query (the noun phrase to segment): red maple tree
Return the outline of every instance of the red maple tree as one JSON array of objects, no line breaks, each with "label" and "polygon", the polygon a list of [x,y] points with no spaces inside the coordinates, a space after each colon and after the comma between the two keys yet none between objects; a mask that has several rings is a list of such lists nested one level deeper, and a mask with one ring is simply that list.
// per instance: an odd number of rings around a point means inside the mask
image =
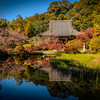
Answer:
[{"label": "red maple tree", "polygon": [[77,39],[81,41],[82,43],[83,41],[83,50],[85,50],[85,44],[88,43],[89,43],[89,38],[90,40],[93,36],[93,32],[94,34],[95,29],[87,29],[86,31],[80,34],[75,36],[76,38]]}]

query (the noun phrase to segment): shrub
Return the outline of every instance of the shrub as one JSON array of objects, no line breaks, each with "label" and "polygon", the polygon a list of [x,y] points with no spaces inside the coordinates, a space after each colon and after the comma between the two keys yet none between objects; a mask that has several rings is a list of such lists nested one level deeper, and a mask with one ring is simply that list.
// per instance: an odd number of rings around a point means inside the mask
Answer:
[{"label": "shrub", "polygon": [[82,50],[82,42],[77,40],[72,40],[66,43],[66,45],[65,52],[68,53],[78,53],[81,48]]},{"label": "shrub", "polygon": [[95,33],[94,32],[93,37],[97,37],[100,36],[100,32],[98,33],[99,32]]},{"label": "shrub", "polygon": [[23,48],[20,46],[16,46],[14,50],[16,52],[19,54],[23,52]]},{"label": "shrub", "polygon": [[14,50],[11,48],[6,48],[5,50],[8,54],[12,54],[10,53]]},{"label": "shrub", "polygon": [[25,44],[21,47],[27,48],[28,46],[30,48],[35,44],[31,43],[29,44]]},{"label": "shrub", "polygon": [[91,48],[92,50],[96,51],[100,51],[100,36],[96,37],[95,37],[90,40]]},{"label": "shrub", "polygon": [[65,52],[68,53],[79,53],[79,52],[78,48],[73,45],[67,45],[65,49]]},{"label": "shrub", "polygon": [[65,45],[63,43],[59,43],[61,42],[57,39],[55,40],[50,40],[45,43],[44,42],[40,48],[42,48],[44,50],[54,50],[52,49],[60,50],[65,48]]},{"label": "shrub", "polygon": [[68,45],[72,45],[72,44],[77,47],[78,44],[82,44],[82,42],[78,40],[72,40],[70,41],[69,41],[65,44]]},{"label": "shrub", "polygon": [[28,59],[24,61],[24,64],[27,65],[31,65],[33,61],[29,59]]}]

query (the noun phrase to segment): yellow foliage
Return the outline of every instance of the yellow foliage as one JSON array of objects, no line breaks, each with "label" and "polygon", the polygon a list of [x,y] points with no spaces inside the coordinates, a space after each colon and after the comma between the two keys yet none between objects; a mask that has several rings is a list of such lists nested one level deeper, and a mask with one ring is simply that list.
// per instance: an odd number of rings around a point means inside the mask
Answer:
[{"label": "yellow foliage", "polygon": [[25,47],[31,47],[35,44],[31,43],[29,44],[25,44],[21,47],[27,48]]},{"label": "yellow foliage", "polygon": [[19,49],[17,48],[21,48],[21,46],[16,46],[15,49],[15,51]]},{"label": "yellow foliage", "polygon": [[24,60],[24,65],[31,65],[33,63],[25,61]]}]

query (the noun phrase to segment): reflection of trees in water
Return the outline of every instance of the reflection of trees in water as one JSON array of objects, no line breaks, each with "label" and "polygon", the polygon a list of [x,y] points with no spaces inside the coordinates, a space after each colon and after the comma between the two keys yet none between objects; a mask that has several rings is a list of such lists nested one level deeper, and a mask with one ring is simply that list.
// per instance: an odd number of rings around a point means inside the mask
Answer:
[{"label": "reflection of trees in water", "polygon": [[[27,82],[32,82],[36,85],[39,86],[37,85],[42,85],[47,87],[47,89],[51,96],[61,98],[67,98],[72,95],[79,98],[81,100],[88,100],[92,99],[93,100],[93,99],[100,100],[97,98],[100,98],[100,73],[95,72],[93,73],[92,71],[88,72],[90,71],[85,71],[81,72],[83,71],[72,70],[72,82],[66,82],[62,81],[56,82],[58,81],[54,82],[56,81],[49,82],[49,77],[48,73],[45,72],[37,69],[31,68],[30,66],[25,69],[25,70],[14,73],[16,74],[11,75],[7,75],[6,78],[12,77],[17,83],[19,85],[21,85],[23,83],[23,79]],[[65,71],[62,71],[63,74],[69,72],[64,70]]]},{"label": "reflection of trees in water", "polygon": [[57,82],[52,86],[53,85],[47,86],[48,93],[49,92],[52,97],[56,97],[65,99],[72,95],[73,95],[73,94],[70,89],[68,89],[64,83],[65,82],[60,83],[59,81],[59,83]]},{"label": "reflection of trees in water", "polygon": [[[2,85],[0,83],[0,93],[2,92]],[[2,96],[4,95],[0,94],[0,99],[0,100],[4,97]],[[1,79],[0,77],[0,81],[1,83]]]},{"label": "reflection of trees in water", "polygon": [[[2,87],[0,83],[0,91]],[[1,83],[1,78],[0,81]]]},{"label": "reflection of trees in water", "polygon": [[[47,73],[43,71],[41,71],[37,69],[31,68],[33,67],[28,67],[26,70],[22,71],[19,72],[19,74],[21,77],[23,79],[27,82],[32,82],[36,85],[38,86],[39,85],[44,85],[45,86],[48,81],[49,83],[49,77],[48,73]],[[18,80],[17,81],[18,83]],[[19,82],[20,82],[20,81],[19,80]]]},{"label": "reflection of trees in water", "polygon": [[[8,57],[5,53],[5,57],[4,54],[3,56],[4,52],[1,52],[0,57],[0,83],[3,83],[1,82],[3,78],[4,79],[4,76],[2,68],[3,69],[2,63],[3,64],[8,58]],[[0,84],[0,93],[2,93],[3,89],[4,82],[2,86],[2,84]],[[0,100],[2,100],[3,96],[4,98],[3,94],[0,94]],[[3,77],[2,76],[3,73]]]},{"label": "reflection of trees in water", "polygon": [[100,92],[100,82],[96,83],[98,84],[94,84],[91,82],[89,82],[82,80],[81,81],[75,78],[74,77],[74,81],[71,85],[71,83],[66,83],[66,85],[68,88],[69,89],[72,91],[73,95],[74,96],[79,98],[79,100],[100,100],[100,94],[99,96]]},{"label": "reflection of trees in water", "polygon": [[88,100],[92,99],[93,100],[93,99],[100,100],[97,98],[100,98],[100,94],[99,96],[100,90],[100,77],[99,79],[100,73],[92,73],[90,70],[90,73],[86,71],[80,72],[82,71],[72,70],[72,76],[73,74],[72,81],[73,82],[58,82],[52,81],[54,82],[49,82],[49,77],[47,73],[36,69],[34,69],[30,67],[29,67],[26,75],[24,71],[23,75],[22,73],[19,74],[23,76],[23,80],[24,79],[29,82],[33,82],[36,85],[42,85],[47,87],[47,89],[51,96],[61,98],[67,98],[72,95],[79,98],[81,100]]},{"label": "reflection of trees in water", "polygon": [[[81,69],[75,69],[75,67],[71,70],[72,76],[72,82],[58,81],[60,82],[54,81],[49,82],[49,74],[43,71],[36,69],[33,68],[29,66],[28,67],[23,66],[24,69],[21,69],[22,65],[15,65],[17,66],[13,71],[9,73],[9,70],[11,69],[7,69],[8,73],[4,75],[4,79],[12,77],[17,83],[17,84],[21,86],[22,82],[23,84],[23,79],[27,82],[32,82],[36,85],[39,86],[37,85],[42,85],[47,87],[47,89],[51,96],[61,98],[67,98],[72,95],[75,97],[77,97],[81,100],[91,100],[89,99],[94,100],[92,99],[99,100],[100,98],[100,72],[98,71],[96,71],[88,69],[84,69],[80,70]],[[67,73],[68,73],[68,71],[64,69],[61,70],[59,67],[58,71],[62,71],[61,72],[63,75]],[[14,65],[12,66],[10,67],[12,68],[16,66]],[[19,69],[16,69],[17,68]]]}]

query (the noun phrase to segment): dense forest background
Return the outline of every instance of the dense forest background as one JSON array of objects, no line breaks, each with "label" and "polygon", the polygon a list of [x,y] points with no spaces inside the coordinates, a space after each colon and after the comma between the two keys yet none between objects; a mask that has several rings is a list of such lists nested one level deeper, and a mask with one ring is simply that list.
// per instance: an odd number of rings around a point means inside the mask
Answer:
[{"label": "dense forest background", "polygon": [[[47,10],[47,12],[40,14],[36,13],[36,14],[30,17],[26,17],[24,20],[20,14],[16,16],[16,19],[13,19],[11,23],[5,19],[3,21],[3,26],[5,27],[9,27],[13,30],[19,30],[19,34],[23,34],[29,36],[29,37],[38,36],[38,33],[40,33],[44,31],[48,30],[49,26],[49,20],[70,20],[72,19],[74,29],[79,30],[77,31],[84,30],[85,30],[89,28],[96,28],[97,32],[100,32],[100,0],[83,0],[77,1],[73,3],[71,3],[67,0],[64,0],[60,1],[56,1],[51,3]],[[0,19],[0,27],[2,27],[2,19]]]}]

